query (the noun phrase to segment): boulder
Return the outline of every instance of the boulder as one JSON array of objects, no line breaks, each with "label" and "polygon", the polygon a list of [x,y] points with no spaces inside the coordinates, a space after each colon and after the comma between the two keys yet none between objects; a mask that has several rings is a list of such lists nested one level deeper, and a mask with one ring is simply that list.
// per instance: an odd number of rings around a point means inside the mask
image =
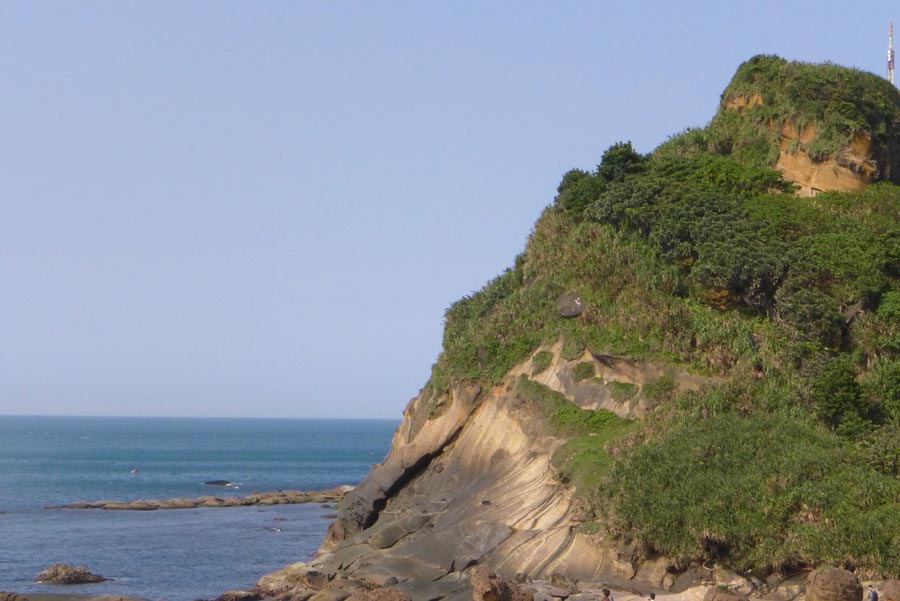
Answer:
[{"label": "boulder", "polygon": [[262,598],[256,592],[243,590],[227,590],[217,597],[215,601],[258,601]]},{"label": "boulder", "polygon": [[811,572],[806,581],[806,601],[862,601],[863,590],[858,578],[855,574],[846,570],[830,567],[821,567]]},{"label": "boulder", "polygon": [[108,580],[100,575],[93,574],[85,566],[72,566],[67,564],[59,563],[50,566],[41,571],[35,578],[36,582],[54,584],[75,584],[96,583]]},{"label": "boulder", "polygon": [[729,589],[725,589],[718,587],[710,587],[707,591],[703,598],[703,601],[747,601],[747,597],[740,595]]},{"label": "boulder", "polygon": [[900,580],[895,579],[886,581],[881,592],[881,599],[884,601],[900,601]]},{"label": "boulder", "polygon": [[262,597],[290,597],[295,599],[308,598],[326,585],[330,579],[329,575],[302,562],[298,562],[289,565],[279,571],[265,575],[259,579],[253,590]]},{"label": "boulder", "polygon": [[557,302],[557,309],[561,317],[568,318],[573,318],[579,316],[583,310],[583,303],[579,295],[572,293],[568,293],[560,296]]},{"label": "boulder", "polygon": [[503,580],[483,567],[478,566],[470,571],[470,579],[473,592],[473,601],[532,601],[535,593],[521,589],[516,583]]}]

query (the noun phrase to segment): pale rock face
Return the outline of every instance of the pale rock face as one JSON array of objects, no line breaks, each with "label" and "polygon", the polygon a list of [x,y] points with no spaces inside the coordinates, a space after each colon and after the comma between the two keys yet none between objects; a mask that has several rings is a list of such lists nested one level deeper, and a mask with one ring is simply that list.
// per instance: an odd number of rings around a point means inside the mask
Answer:
[{"label": "pale rock face", "polygon": [[[565,441],[552,435],[532,404],[516,396],[515,383],[522,374],[531,377],[587,408],[607,408],[624,417],[641,417],[653,408],[643,394],[643,385],[668,375],[679,389],[696,389],[705,379],[662,363],[638,362],[587,353],[575,360],[563,359],[561,342],[547,349],[554,355],[549,367],[534,375],[531,358],[511,369],[502,383],[487,391],[474,384],[458,384],[437,402],[423,393],[409,403],[385,461],[375,466],[364,481],[344,497],[338,520],[332,525],[318,557],[301,570],[295,569],[289,578],[270,575],[260,580],[261,593],[272,587],[282,595],[287,581],[308,587],[311,574],[324,574],[332,584],[350,580],[371,587],[387,586],[408,592],[414,599],[466,595],[470,569],[478,565],[510,580],[515,578],[550,579],[555,573],[574,581],[642,582],[651,587],[671,586],[672,579],[663,560],[635,564],[631,548],[601,544],[576,530],[581,519],[573,488],[561,483],[551,462],[552,455]],[[588,387],[573,380],[574,364],[586,361],[595,363],[595,376]],[[610,383],[630,383],[634,397],[617,402],[609,392]]]},{"label": "pale rock face", "polygon": [[[858,132],[847,146],[840,151],[836,157],[816,163],[800,145],[807,145],[819,135],[814,125],[808,124],[801,128],[789,120],[780,124],[771,122],[768,129],[778,132],[779,155],[774,167],[782,172],[785,179],[798,185],[797,196],[810,197],[824,191],[860,191],[877,179],[891,179],[892,164],[896,162],[896,157],[884,156],[875,157],[870,134]],[[722,107],[727,110],[736,110],[742,114],[755,106],[763,104],[762,95],[756,94],[749,96],[737,95],[724,99]]]},{"label": "pale rock face", "polygon": [[787,122],[781,126],[779,146],[780,152],[775,167],[781,171],[785,179],[799,185],[798,195],[808,197],[825,190],[848,191],[859,191],[869,185],[878,175],[878,166],[871,156],[871,138],[866,134],[860,133],[855,136],[851,144],[840,153],[837,158],[816,163],[803,149],[790,150],[792,143],[796,141],[807,143],[816,137],[817,133],[815,126],[809,125],[798,133],[793,123]]}]

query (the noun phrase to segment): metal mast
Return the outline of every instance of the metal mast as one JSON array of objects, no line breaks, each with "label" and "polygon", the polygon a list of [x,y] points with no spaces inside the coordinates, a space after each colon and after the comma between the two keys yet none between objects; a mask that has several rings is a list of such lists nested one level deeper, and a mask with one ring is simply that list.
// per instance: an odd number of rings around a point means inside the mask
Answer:
[{"label": "metal mast", "polygon": [[894,60],[893,37],[893,25],[891,21],[889,29],[889,46],[887,56],[887,61],[888,79],[890,83],[894,84]]}]

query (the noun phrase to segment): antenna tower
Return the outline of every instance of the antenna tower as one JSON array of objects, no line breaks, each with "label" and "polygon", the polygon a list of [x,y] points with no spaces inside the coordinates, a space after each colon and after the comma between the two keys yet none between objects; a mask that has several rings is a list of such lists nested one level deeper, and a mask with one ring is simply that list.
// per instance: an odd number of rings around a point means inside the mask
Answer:
[{"label": "antenna tower", "polygon": [[893,25],[891,21],[889,29],[889,46],[887,56],[887,63],[888,79],[892,85],[894,83],[894,60],[893,37]]}]

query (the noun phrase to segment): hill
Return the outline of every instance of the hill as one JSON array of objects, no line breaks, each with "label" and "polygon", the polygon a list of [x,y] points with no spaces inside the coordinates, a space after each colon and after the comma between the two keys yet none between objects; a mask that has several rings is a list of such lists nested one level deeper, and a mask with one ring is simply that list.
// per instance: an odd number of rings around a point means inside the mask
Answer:
[{"label": "hill", "polygon": [[[513,265],[482,289],[454,303],[446,312],[443,348],[427,385],[408,406],[388,457],[346,498],[315,568],[337,582],[351,578],[373,585],[393,584],[417,598],[463,598],[468,569],[476,563],[510,576],[599,580],[675,590],[689,585],[705,565],[720,582],[790,573],[824,564],[842,565],[872,577],[897,576],[900,564],[900,197],[897,144],[900,139],[900,92],[874,75],[830,64],[813,66],[760,55],[743,64],[723,94],[719,111],[706,128],[684,131],[645,156],[621,142],[605,150],[595,171],[569,170]],[[305,580],[298,568],[260,583],[265,594]]]}]

